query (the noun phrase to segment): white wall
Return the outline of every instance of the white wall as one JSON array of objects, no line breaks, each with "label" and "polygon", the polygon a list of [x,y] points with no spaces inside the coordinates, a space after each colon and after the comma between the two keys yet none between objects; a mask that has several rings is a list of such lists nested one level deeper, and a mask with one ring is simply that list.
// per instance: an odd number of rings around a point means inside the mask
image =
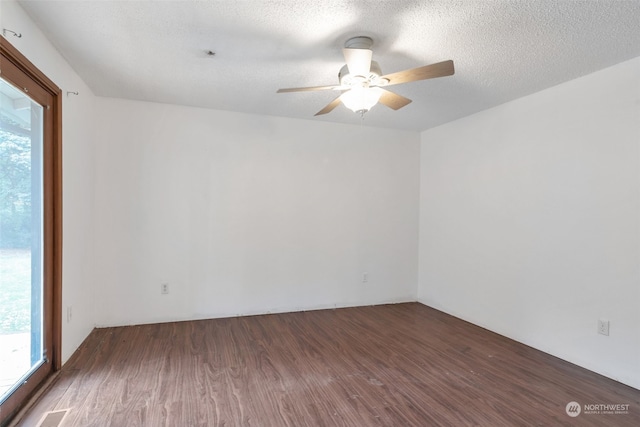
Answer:
[{"label": "white wall", "polygon": [[[96,101],[99,120],[97,125],[96,220],[97,297],[100,302],[98,325],[117,325],[383,303],[415,300],[417,287],[419,140],[417,133],[234,113],[151,103],[100,98]],[[160,283],[169,283],[170,295],[160,295]],[[361,281],[365,271],[369,278],[367,284]]]},{"label": "white wall", "polygon": [[[419,301],[640,389],[640,264],[639,235],[640,57],[544,91],[424,132],[421,137],[421,188]],[[598,318],[610,319],[610,337],[596,334]]]},{"label": "white wall", "polygon": [[[94,146],[93,142],[94,96],[88,88],[15,1],[1,0],[0,5],[0,23],[2,28],[6,28],[22,34],[22,39],[8,35],[6,39],[62,89],[64,95],[68,91],[79,91],[79,96],[63,96],[63,293],[62,360],[66,361],[93,328],[95,324],[93,290],[93,183]],[[68,323],[66,317],[66,309],[72,306],[72,319]]]}]

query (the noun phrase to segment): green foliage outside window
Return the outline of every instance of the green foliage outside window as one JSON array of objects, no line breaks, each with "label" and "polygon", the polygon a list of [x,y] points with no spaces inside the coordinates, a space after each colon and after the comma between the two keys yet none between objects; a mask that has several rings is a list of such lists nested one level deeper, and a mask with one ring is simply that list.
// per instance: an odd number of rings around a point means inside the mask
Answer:
[{"label": "green foliage outside window", "polygon": [[31,244],[31,155],[30,138],[0,130],[0,248],[29,248]]}]

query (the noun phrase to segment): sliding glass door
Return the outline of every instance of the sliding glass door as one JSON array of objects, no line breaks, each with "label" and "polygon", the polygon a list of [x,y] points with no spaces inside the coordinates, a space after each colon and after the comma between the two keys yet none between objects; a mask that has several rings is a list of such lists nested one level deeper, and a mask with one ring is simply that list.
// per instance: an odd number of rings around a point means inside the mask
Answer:
[{"label": "sliding glass door", "polygon": [[0,81],[0,424],[11,418],[59,363],[59,273],[60,257],[59,186],[60,182],[56,112],[58,108],[56,94],[43,85],[32,64],[22,57],[4,40],[0,40],[2,49]]},{"label": "sliding glass door", "polygon": [[46,357],[43,350],[43,308],[42,239],[43,235],[42,188],[43,107],[6,81],[0,78],[0,400],[4,400],[17,387],[22,383],[42,364]]}]

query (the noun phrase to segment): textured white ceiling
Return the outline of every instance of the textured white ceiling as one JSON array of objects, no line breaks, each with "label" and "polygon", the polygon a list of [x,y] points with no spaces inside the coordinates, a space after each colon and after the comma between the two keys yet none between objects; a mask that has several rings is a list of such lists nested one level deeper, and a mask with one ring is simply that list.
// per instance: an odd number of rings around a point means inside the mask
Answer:
[{"label": "textured white ceiling", "polygon": [[[424,130],[632,58],[640,56],[640,0],[543,0],[337,1],[327,0],[91,1],[19,1],[22,6],[97,95],[280,116],[359,124],[359,117],[341,105],[325,117],[312,116],[336,96],[334,91],[276,94],[277,88],[337,84],[337,73],[344,62],[341,49],[347,38],[363,34],[374,39],[373,56],[385,74],[452,58],[457,71],[454,76],[393,86],[392,90],[414,101],[397,112],[378,104],[365,116],[364,125],[414,130]],[[213,58],[204,54],[207,49],[217,52]]]}]

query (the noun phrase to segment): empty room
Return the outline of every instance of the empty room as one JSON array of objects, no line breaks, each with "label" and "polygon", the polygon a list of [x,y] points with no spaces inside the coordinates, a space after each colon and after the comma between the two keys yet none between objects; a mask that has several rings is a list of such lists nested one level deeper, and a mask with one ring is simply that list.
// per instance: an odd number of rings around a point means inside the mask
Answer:
[{"label": "empty room", "polygon": [[640,426],[640,0],[460,0],[380,1],[228,0],[60,1],[0,0],[0,427],[169,426]]}]

